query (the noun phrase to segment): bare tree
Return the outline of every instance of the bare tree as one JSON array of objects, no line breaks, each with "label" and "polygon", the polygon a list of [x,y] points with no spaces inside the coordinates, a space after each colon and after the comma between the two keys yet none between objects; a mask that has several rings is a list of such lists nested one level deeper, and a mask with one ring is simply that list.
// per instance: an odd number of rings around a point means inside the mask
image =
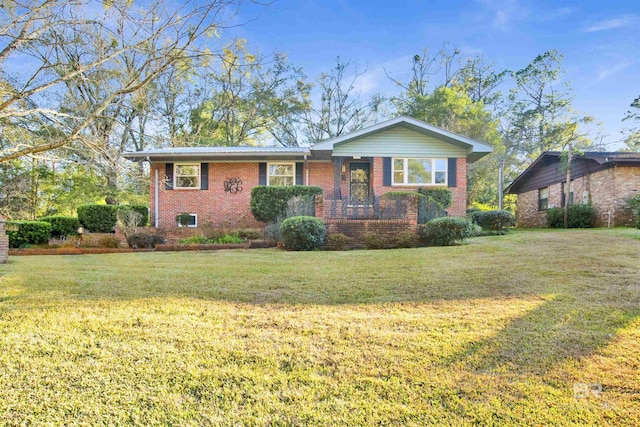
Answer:
[{"label": "bare tree", "polygon": [[[95,141],[96,131],[107,134],[108,121],[120,120],[116,116],[126,104],[126,100],[142,93],[174,64],[199,55],[202,47],[199,42],[209,36],[215,36],[226,26],[231,25],[239,7],[250,0],[216,0],[201,2],[195,0],[173,3],[155,0],[141,7],[128,0],[111,0],[99,2],[86,0],[32,0],[24,3],[14,0],[7,0],[0,11],[0,63],[4,71],[0,79],[0,122],[1,128],[19,127],[33,133],[45,127],[56,130],[46,138],[6,141],[0,151],[0,163],[23,156],[55,149],[79,142],[96,150],[105,146]],[[58,108],[62,99],[75,101],[74,108],[66,109]],[[131,125],[135,119],[125,115],[120,125]],[[12,66],[21,63],[20,73],[8,73]]]},{"label": "bare tree", "polygon": [[374,122],[379,108],[383,101],[381,97],[375,96],[367,101],[362,100],[356,90],[356,81],[367,71],[359,69],[357,63],[343,62],[338,56],[335,66],[327,73],[322,73],[316,82],[320,93],[320,108],[312,108],[306,111],[304,122],[304,129],[308,142],[315,143],[325,139],[339,136],[344,133],[362,128]]}]

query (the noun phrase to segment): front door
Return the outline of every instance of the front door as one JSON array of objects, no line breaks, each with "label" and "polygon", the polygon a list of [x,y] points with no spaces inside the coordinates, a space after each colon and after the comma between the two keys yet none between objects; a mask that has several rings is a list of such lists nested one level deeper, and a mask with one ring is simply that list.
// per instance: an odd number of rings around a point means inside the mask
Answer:
[{"label": "front door", "polygon": [[370,167],[369,163],[350,163],[349,199],[349,205],[362,206],[370,204]]}]

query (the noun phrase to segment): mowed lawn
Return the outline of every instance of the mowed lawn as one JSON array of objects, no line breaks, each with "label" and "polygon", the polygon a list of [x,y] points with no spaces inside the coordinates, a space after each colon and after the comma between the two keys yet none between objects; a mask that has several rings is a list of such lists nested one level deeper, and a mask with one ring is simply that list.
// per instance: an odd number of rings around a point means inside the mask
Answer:
[{"label": "mowed lawn", "polygon": [[[0,425],[319,425],[323,426],[386,425],[638,425],[640,418],[640,230],[518,231],[506,236],[476,238],[456,247],[369,251],[293,253],[272,249],[201,252],[15,257],[0,267]],[[574,396],[574,384],[598,384],[603,390],[578,399]]]}]

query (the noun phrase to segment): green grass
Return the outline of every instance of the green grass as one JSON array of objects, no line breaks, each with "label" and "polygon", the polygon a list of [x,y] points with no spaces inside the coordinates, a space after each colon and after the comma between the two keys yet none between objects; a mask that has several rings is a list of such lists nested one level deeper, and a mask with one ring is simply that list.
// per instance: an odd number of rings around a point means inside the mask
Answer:
[{"label": "green grass", "polygon": [[[637,425],[640,407],[640,230],[597,230],[519,231],[509,235],[478,238],[463,246],[376,251],[298,253],[272,250],[11,257],[8,264],[0,266],[0,425],[411,425]],[[575,399],[574,383],[602,384],[601,396]]]}]

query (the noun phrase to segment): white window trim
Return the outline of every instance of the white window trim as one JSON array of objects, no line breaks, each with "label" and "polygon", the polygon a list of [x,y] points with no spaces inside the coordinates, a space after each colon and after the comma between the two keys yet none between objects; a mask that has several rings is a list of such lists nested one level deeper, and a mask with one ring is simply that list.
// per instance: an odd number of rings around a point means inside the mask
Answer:
[{"label": "white window trim", "polygon": [[[174,180],[173,184],[175,189],[186,190],[199,190],[201,187],[202,171],[201,169],[202,167],[200,163],[175,163],[174,168]],[[197,187],[181,187],[177,185],[177,180],[178,176],[177,172],[178,166],[197,166],[199,171],[197,177]]]},{"label": "white window trim", "polygon": [[198,223],[198,219],[197,214],[193,213],[189,213],[193,218],[194,216],[195,222],[194,220],[194,225],[190,225],[184,226],[179,222],[177,220],[177,223],[178,227],[183,228],[181,227],[192,228],[196,228]]},{"label": "white window trim", "polygon": [[[429,186],[441,186],[448,187],[448,159],[444,158],[418,157],[395,157],[391,159],[391,180],[392,186],[414,186],[418,187]],[[432,160],[432,183],[408,183],[408,160],[413,160],[417,159],[424,160]],[[445,163],[445,167],[444,171],[437,171],[440,172],[444,172],[444,183],[435,183],[436,173],[435,162],[442,159]],[[395,167],[395,160],[403,160],[403,167],[404,183],[396,183],[394,179],[396,170]]]},{"label": "white window trim", "polygon": [[[269,162],[271,163],[267,163],[267,186],[271,185],[270,182],[271,175],[270,174],[270,166],[273,165],[291,165],[292,167],[293,172],[292,177],[293,178],[292,185],[296,185],[296,163],[294,162]],[[278,176],[290,176],[288,175],[275,175]]]}]

